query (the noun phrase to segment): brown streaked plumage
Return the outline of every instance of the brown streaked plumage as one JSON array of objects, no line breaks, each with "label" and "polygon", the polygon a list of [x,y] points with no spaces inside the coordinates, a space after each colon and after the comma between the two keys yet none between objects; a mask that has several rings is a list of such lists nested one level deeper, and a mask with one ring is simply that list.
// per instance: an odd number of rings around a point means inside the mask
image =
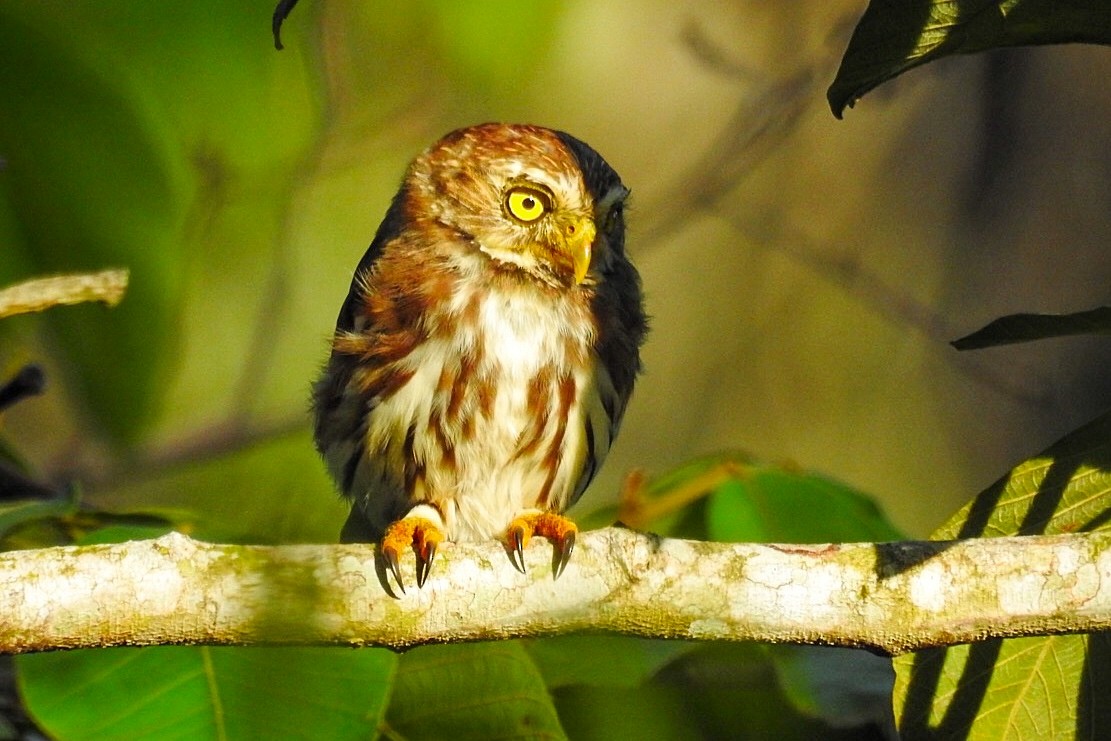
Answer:
[{"label": "brown streaked plumage", "polygon": [[345,540],[382,539],[382,554],[402,590],[398,557],[410,546],[417,550],[417,584],[424,585],[439,541],[502,538],[509,546],[516,566],[523,571],[523,545],[533,533],[549,537],[559,552],[555,576],[563,570],[574,544],[576,528],[560,514],[578,499],[601,464],[615,436],[640,367],[639,351],[646,329],[638,274],[625,255],[622,209],[629,190],[594,149],[567,134],[535,126],[486,124],[452,132],[414,159],[369,249],[359,264],[339,314],[330,359],[313,392],[316,443],[343,494],[354,502],[343,536]]}]

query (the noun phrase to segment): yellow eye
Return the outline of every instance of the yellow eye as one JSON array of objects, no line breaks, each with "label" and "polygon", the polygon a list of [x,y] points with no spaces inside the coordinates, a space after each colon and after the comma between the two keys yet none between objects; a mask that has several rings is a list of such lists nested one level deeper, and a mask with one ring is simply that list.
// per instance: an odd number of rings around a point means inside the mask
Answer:
[{"label": "yellow eye", "polygon": [[511,216],[524,223],[531,223],[542,217],[550,208],[550,200],[547,194],[536,189],[518,186],[509,190],[505,198],[505,206]]}]

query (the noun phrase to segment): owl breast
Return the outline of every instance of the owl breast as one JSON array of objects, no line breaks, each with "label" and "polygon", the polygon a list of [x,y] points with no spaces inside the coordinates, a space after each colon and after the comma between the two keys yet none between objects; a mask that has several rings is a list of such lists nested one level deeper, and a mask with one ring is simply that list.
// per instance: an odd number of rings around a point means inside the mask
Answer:
[{"label": "owl breast", "polygon": [[568,295],[553,301],[551,292],[540,296],[535,285],[485,285],[470,288],[460,285],[443,313],[427,317],[429,336],[398,363],[409,380],[373,406],[367,419],[365,455],[357,471],[352,492],[374,526],[384,526],[422,500],[436,505],[442,513],[448,539],[481,540],[502,536],[508,523],[506,514],[531,509],[562,511],[577,499],[608,451],[612,431],[603,397],[614,392],[593,348],[593,324],[586,315],[589,308]]}]

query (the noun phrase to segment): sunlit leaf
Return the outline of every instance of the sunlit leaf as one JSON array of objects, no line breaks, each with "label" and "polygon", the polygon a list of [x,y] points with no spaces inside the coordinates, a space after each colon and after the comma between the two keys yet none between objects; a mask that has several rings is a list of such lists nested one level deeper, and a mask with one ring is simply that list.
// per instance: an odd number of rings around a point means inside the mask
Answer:
[{"label": "sunlit leaf", "polygon": [[154,647],[131,649],[100,649],[18,656],[20,691],[32,718],[52,736],[63,741],[86,739],[232,739],[310,737],[336,739],[365,739],[373,736],[379,725],[389,692],[397,656],[383,649]]},{"label": "sunlit leaf", "polygon": [[794,543],[899,540],[900,534],[883,515],[873,500],[848,486],[819,474],[761,465],[755,467],[746,475],[731,478],[715,490],[708,503],[708,522],[710,537],[715,540],[737,542],[787,542]]},{"label": "sunlit leaf", "polygon": [[871,0],[852,36],[835,79],[826,94],[834,114],[840,118],[846,106],[851,106],[862,96],[880,84],[912,68],[945,56],[1010,46],[1075,42],[1111,44],[1111,5],[1103,0],[915,0],[906,2]]},{"label": "sunlit leaf", "polygon": [[[1104,701],[1111,689],[1111,640],[1102,634],[998,640],[921,652],[897,658],[895,703],[900,729],[905,739],[928,738],[1011,739],[1048,738],[1102,739],[1111,734],[1111,707]],[[1063,438],[1034,459],[1023,463],[975,498],[933,535],[937,539],[1079,532],[1111,528],[1111,412]]]},{"label": "sunlit leaf", "polygon": [[993,321],[981,329],[950,343],[958,350],[976,349],[1064,336],[1090,334],[1111,334],[1111,307],[1099,307],[1092,310],[1068,314],[1034,314],[1024,313],[1005,316]]},{"label": "sunlit leaf", "polygon": [[970,537],[1052,534],[1108,529],[1111,525],[1111,413],[1106,413],[1064,437],[1037,456],[1018,465],[955,514],[932,537],[940,540]]}]

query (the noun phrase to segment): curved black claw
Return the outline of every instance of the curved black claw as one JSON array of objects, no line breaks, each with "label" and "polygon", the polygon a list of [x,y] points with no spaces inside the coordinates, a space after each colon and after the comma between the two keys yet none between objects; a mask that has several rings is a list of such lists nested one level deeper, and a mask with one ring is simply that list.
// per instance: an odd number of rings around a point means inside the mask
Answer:
[{"label": "curved black claw", "polygon": [[575,531],[571,529],[557,544],[556,561],[554,569],[554,579],[558,579],[563,572],[566,566],[569,561],[575,545],[577,535]]},{"label": "curved black claw", "polygon": [[508,534],[508,539],[510,547],[510,561],[520,573],[526,574],[523,549],[524,545],[524,532],[522,528],[518,527],[513,527]]},{"label": "curved black claw", "polygon": [[436,543],[430,541],[425,543],[424,552],[417,558],[417,568],[416,577],[418,588],[422,588],[430,572],[433,561],[437,551]]},{"label": "curved black claw", "polygon": [[384,549],[382,554],[386,562],[388,569],[393,576],[401,593],[404,594],[405,590],[400,571],[400,567],[398,554],[392,549]]}]

